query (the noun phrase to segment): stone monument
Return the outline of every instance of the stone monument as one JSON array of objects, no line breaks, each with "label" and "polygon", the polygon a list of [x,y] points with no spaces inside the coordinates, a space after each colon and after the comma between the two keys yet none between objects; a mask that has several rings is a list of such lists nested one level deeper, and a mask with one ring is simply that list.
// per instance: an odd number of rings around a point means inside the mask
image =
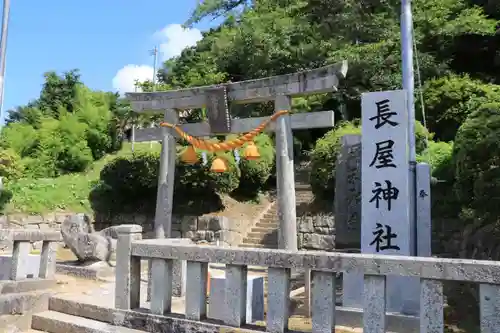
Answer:
[{"label": "stone monument", "polygon": [[117,231],[118,226],[114,226],[95,232],[88,216],[84,214],[67,215],[67,217],[61,226],[61,232],[63,240],[66,245],[73,253],[77,258],[80,263],[108,262],[108,265],[116,253]]},{"label": "stone monument", "polygon": [[336,248],[349,248],[360,249],[361,241],[361,135],[344,135],[341,139],[341,148],[337,160],[335,182],[335,218],[336,240]]}]

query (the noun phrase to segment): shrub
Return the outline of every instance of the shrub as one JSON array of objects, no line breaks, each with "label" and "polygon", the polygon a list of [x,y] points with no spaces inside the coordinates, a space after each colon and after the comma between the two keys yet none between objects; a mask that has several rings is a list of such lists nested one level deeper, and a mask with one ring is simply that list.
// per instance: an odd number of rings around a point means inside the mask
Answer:
[{"label": "shrub", "polygon": [[6,126],[1,130],[0,141],[0,147],[6,148],[10,148],[21,157],[25,157],[31,155],[34,151],[36,147],[38,136],[37,130],[29,124],[21,123],[11,123]]},{"label": "shrub", "polygon": [[7,189],[0,189],[0,212],[4,211],[7,205],[11,200],[13,195],[11,191]]},{"label": "shrub", "polygon": [[6,180],[18,179],[22,176],[23,168],[19,155],[14,151],[10,149],[5,150],[0,150],[0,177]]},{"label": "shrub", "polygon": [[455,168],[455,189],[458,198],[463,205],[476,209],[484,216],[497,216],[500,211],[500,146],[499,142],[500,134],[500,103],[494,103],[484,105],[470,115],[457,132],[453,153],[453,160]]},{"label": "shrub", "polygon": [[426,148],[428,140],[432,140],[433,136],[434,138],[434,133],[429,133],[428,129],[423,126],[419,121],[415,121],[415,143],[416,153],[419,154],[423,152]]},{"label": "shrub", "polygon": [[243,152],[246,147],[246,145],[239,150],[240,157],[239,167],[241,171],[241,175],[238,190],[237,188],[238,193],[243,194],[249,197],[254,197],[264,188],[271,174],[271,173],[275,159],[275,150],[273,141],[267,134],[261,134],[255,138],[255,144],[258,148],[261,157],[257,160],[248,160],[243,157]]},{"label": "shrub", "polygon": [[[348,134],[361,134],[361,128],[357,123],[351,122],[340,122],[334,129],[330,131],[322,138],[317,141],[315,146],[311,152],[311,157],[312,167],[310,180],[313,191],[316,196],[327,198],[333,197],[335,192],[335,177],[337,158],[341,145],[341,137]],[[415,130],[416,142],[416,149],[417,153],[421,153],[425,149],[428,138],[432,138],[432,136],[422,124],[417,121]]]},{"label": "shrub", "polygon": [[448,182],[453,182],[454,178],[454,167],[452,162],[453,142],[441,142],[429,141],[429,147],[417,156],[417,162],[426,162],[431,166],[431,170],[432,176],[440,180],[444,180]]},{"label": "shrub", "polygon": [[445,218],[457,217],[460,212],[460,206],[453,192],[454,180],[454,166],[452,162],[453,142],[439,142],[429,141],[429,147],[422,154],[417,156],[417,161],[429,163],[431,167],[431,175],[442,182],[432,185],[431,198],[431,208],[432,216],[435,221]]},{"label": "shrub", "polygon": [[105,154],[114,150],[115,143],[113,140],[113,136],[111,124],[110,98],[109,94],[101,92],[94,92],[84,86],[78,86],[76,90],[75,99],[73,103],[74,108],[74,112],[78,117],[81,122],[87,125],[85,136],[88,145],[91,151],[94,161],[102,158]]},{"label": "shrub", "polygon": [[[98,187],[98,192],[105,193],[116,203],[132,203],[138,200],[154,202],[156,195],[160,155],[156,152],[142,152],[126,157],[120,157],[113,160],[106,165],[101,172],[100,177],[101,183]],[[213,154],[207,154],[208,163],[204,165],[201,158],[201,152],[198,152],[199,158],[198,164],[186,164],[181,161],[179,155],[176,160],[176,165],[174,182],[175,198],[183,198],[182,202],[176,201],[181,205],[195,198],[200,202],[217,193],[229,193],[238,187],[239,183],[240,172],[233,157],[228,153],[216,155],[225,158],[228,163],[229,171],[222,173],[215,173],[210,171],[211,162],[217,156]],[[178,154],[182,154],[183,148]]]},{"label": "shrub", "polygon": [[[226,194],[231,192],[238,188],[240,180],[241,172],[238,165],[232,152],[223,152],[225,153],[209,154],[207,155],[208,162],[205,167],[208,171],[205,175],[201,175],[200,180],[208,176],[210,188],[209,186],[208,190],[222,194]],[[226,160],[228,168],[227,172],[219,173],[213,172],[209,170],[212,162],[216,157],[220,157]]]},{"label": "shrub", "polygon": [[32,155],[33,159],[28,160],[26,166],[29,171],[33,176],[44,177],[54,177],[64,173],[73,172],[80,172],[85,170],[93,160],[91,152],[87,145],[85,136],[87,125],[79,122],[76,116],[70,114],[61,116],[61,121],[53,119],[47,119],[42,122],[40,130],[36,149]]},{"label": "shrub", "polygon": [[317,141],[315,146],[311,152],[311,178],[310,178],[312,189],[315,195],[319,197],[332,198],[335,192],[335,174],[337,158],[340,149],[342,136],[349,134],[361,134],[361,128],[349,122],[342,122],[336,126],[333,130],[329,131],[325,136]]},{"label": "shrub", "polygon": [[138,198],[153,198],[156,194],[159,163],[159,154],[152,152],[144,152],[134,154],[130,156],[116,158],[107,164],[102,170],[100,174],[100,180],[115,193],[115,195],[125,199],[122,201],[127,201],[127,199],[134,200]]},{"label": "shrub", "polygon": [[429,129],[436,134],[438,139],[444,141],[448,141],[453,140],[458,129],[465,120],[469,114],[475,111],[484,103],[500,101],[500,86],[491,84],[486,84],[478,80],[474,80],[467,76],[462,76],[453,75],[426,82],[423,91],[423,99],[425,102],[426,113]]}]

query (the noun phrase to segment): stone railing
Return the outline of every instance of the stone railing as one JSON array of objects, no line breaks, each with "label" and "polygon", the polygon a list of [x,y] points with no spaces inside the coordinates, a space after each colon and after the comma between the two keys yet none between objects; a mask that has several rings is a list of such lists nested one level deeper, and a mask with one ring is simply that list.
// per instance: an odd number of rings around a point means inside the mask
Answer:
[{"label": "stone railing", "polygon": [[[268,266],[268,284],[266,332],[287,332],[289,315],[290,269],[308,269],[312,271],[312,332],[332,332],[336,323],[335,274],[339,272],[356,272],[364,274],[364,306],[362,316],[364,332],[386,332],[389,315],[386,316],[386,275],[420,277],[420,309],[419,332],[444,332],[443,308],[444,302],[442,281],[448,280],[480,283],[480,326],[483,333],[500,331],[500,262],[414,257],[315,252],[289,252],[284,250],[225,248],[209,246],[186,245],[175,243],[168,239],[158,240],[139,240],[141,229],[136,226],[128,226],[120,230],[117,253],[115,307],[124,310],[138,309],[140,305],[140,259],[153,259],[151,313],[168,317],[173,326],[184,330],[216,332],[215,327],[241,327],[245,321],[247,266]],[[204,322],[207,311],[207,272],[209,263],[226,264],[226,283],[224,309],[224,320],[218,324]],[[172,264],[173,260],[187,260],[187,282],[185,319],[171,314],[172,296]]]},{"label": "stone railing", "polygon": [[[2,264],[6,263],[10,270],[8,275],[8,279],[13,280],[22,280],[28,278],[29,272],[33,267],[34,261],[39,261],[38,265],[39,269],[33,276],[33,278],[48,279],[53,279],[55,274],[56,266],[56,255],[58,242],[62,240],[61,232],[55,231],[27,230],[6,229],[0,229],[0,240],[10,242],[12,242],[12,254],[3,254]],[[41,250],[39,255],[30,254],[32,248],[31,243],[42,242]]]}]

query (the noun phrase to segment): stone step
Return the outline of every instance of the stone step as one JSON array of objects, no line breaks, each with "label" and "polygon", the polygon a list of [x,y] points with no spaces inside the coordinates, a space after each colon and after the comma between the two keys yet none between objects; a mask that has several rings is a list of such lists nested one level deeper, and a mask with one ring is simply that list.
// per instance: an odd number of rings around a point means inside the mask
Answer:
[{"label": "stone step", "polygon": [[296,192],[296,198],[307,197],[314,197],[314,196],[313,192],[309,191],[299,191],[301,192]]},{"label": "stone step", "polygon": [[244,248],[264,248],[273,249],[277,249],[277,245],[261,244],[240,244],[239,247]]},{"label": "stone step", "polygon": [[278,228],[274,227],[253,227],[249,233],[248,234],[248,235],[253,234],[266,234],[276,230]]},{"label": "stone step", "polygon": [[253,229],[252,232],[248,233],[246,237],[247,238],[261,239],[264,237],[273,238],[277,238],[277,232],[273,233],[274,230],[268,230],[265,232],[253,232]]},{"label": "stone step", "polygon": [[276,216],[272,217],[268,217],[262,218],[258,221],[260,222],[269,223],[278,223],[278,217]]},{"label": "stone step", "polygon": [[6,332],[11,332],[26,331],[30,329],[32,320],[32,314],[24,314],[20,315],[0,315],[0,328],[5,329]]},{"label": "stone step", "polygon": [[54,311],[46,311],[33,315],[32,328],[43,332],[54,333],[111,333],[109,332],[118,333],[142,333],[146,332],[112,325],[102,322],[85,318]]},{"label": "stone step", "polygon": [[39,291],[34,291],[1,295],[0,298],[0,315],[20,315],[43,311],[47,310],[50,298],[55,292],[44,290]]},{"label": "stone step", "polygon": [[273,224],[277,224],[279,223],[277,217],[273,217],[275,218],[264,218],[258,221],[261,223]]},{"label": "stone step", "polygon": [[16,281],[10,280],[6,280],[0,281],[0,294],[4,294],[19,293],[27,292],[39,290],[44,290],[53,288],[57,285],[57,281],[54,279],[27,279],[25,280]]},{"label": "stone step", "polygon": [[278,227],[278,223],[276,222],[257,222],[255,225],[256,227],[261,228],[270,228],[277,229]]},{"label": "stone step", "polygon": [[270,239],[249,239],[247,238],[243,240],[243,244],[252,244],[257,245],[261,244],[266,245],[273,245],[277,244],[277,238],[276,240]]}]

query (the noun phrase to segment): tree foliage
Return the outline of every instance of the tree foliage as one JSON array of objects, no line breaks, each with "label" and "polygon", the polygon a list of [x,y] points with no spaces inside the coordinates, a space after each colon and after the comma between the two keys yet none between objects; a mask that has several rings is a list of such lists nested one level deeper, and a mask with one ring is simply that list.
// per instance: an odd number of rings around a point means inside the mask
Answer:
[{"label": "tree foliage", "polygon": [[500,175],[499,171],[500,159],[500,147],[498,140],[500,133],[500,103],[484,104],[480,109],[472,113],[462,125],[457,133],[453,153],[453,159],[455,166],[455,173],[456,181],[455,186],[457,196],[464,206],[473,208],[485,213],[490,217],[498,217],[500,192]]},{"label": "tree foliage", "polygon": [[[166,90],[234,82],[296,72],[347,60],[349,65],[347,77],[340,82],[337,92],[296,98],[292,102],[292,112],[308,112],[322,110],[334,110],[338,123],[334,131],[316,130],[294,133],[294,148],[299,151],[312,149],[313,171],[313,186],[319,192],[332,194],[336,155],[341,131],[360,132],[354,123],[361,115],[360,97],[363,92],[401,89],[400,20],[400,0],[207,0],[199,3],[185,23],[188,28],[204,20],[218,20],[196,45],[184,49],[180,55],[164,62],[157,74],[156,90]],[[431,134],[417,123],[417,148],[419,153],[444,156],[437,161],[450,184],[458,183],[473,187],[475,183],[461,173],[467,159],[459,154],[470,146],[475,129],[484,133],[496,130],[490,127],[482,128],[476,112],[483,109],[484,103],[499,102],[500,90],[500,36],[497,32],[500,9],[497,0],[413,0],[416,59],[418,64],[417,88],[423,94],[422,103],[417,105],[418,120],[428,124]],[[81,82],[78,69],[63,73],[47,72],[39,98],[11,111],[0,134],[0,148],[10,150],[19,157],[26,173],[46,177],[85,169],[94,161],[118,149],[122,138],[131,125],[148,125],[160,121],[161,114],[135,114],[129,103],[116,94],[91,90]],[[200,178],[205,169],[201,166],[179,170],[177,181],[195,188],[211,186],[225,192],[256,186],[261,189],[274,166],[272,136],[261,139],[269,143],[262,153],[265,163],[243,162],[231,172],[223,176]],[[275,111],[271,102],[250,105],[229,105],[233,117],[266,116]],[[203,110],[187,110],[181,120],[185,122],[200,121],[205,117]],[[450,163],[449,144],[437,141],[454,141],[456,135],[458,140],[453,149],[454,163]],[[151,81],[137,83],[144,92],[154,88]],[[227,156],[231,167],[235,164],[231,156]],[[149,169],[153,162],[143,161]],[[495,124],[489,118],[487,124]]]},{"label": "tree foliage", "polygon": [[109,92],[92,91],[81,82],[78,70],[72,70],[60,75],[54,72],[45,73],[45,80],[39,98],[25,106],[21,106],[9,112],[6,124],[0,134],[0,148],[13,150],[20,157],[25,168],[26,176],[45,177],[54,177],[66,173],[83,171],[95,160],[99,159],[107,153],[114,151],[120,148],[123,130],[127,124],[124,120],[126,112],[121,111],[127,107],[119,104],[117,95]]}]

